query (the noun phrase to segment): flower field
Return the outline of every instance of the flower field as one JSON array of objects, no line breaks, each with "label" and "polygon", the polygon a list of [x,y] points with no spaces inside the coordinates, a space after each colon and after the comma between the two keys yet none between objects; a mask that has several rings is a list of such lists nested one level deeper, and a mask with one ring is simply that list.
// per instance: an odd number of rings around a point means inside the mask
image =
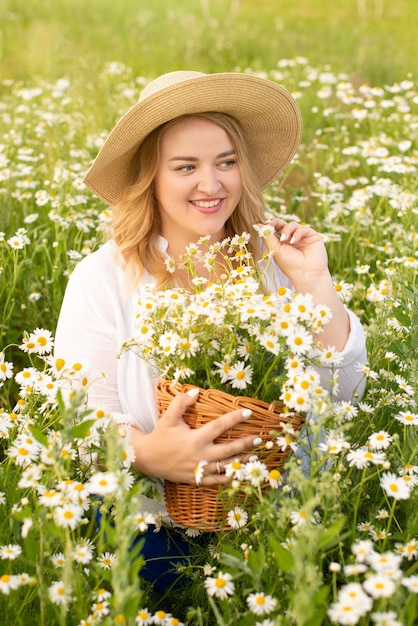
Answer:
[{"label": "flower field", "polygon": [[[290,430],[279,445],[300,453],[290,456],[285,471],[266,472],[260,463],[247,472],[231,469],[231,488],[250,495],[251,507],[240,506],[228,512],[228,528],[214,536],[206,548],[193,528],[185,532],[196,548],[196,560],[178,570],[188,592],[157,599],[140,580],[141,546],[132,549],[133,538],[151,525],[168,523],[163,508],[157,517],[140,507],[140,496],[153,489],[148,480],[132,472],[128,431],[118,431],[104,411],[86,413],[83,402],[90,382],[84,363],[66,363],[53,353],[54,330],[66,281],[76,263],[101,245],[110,212],[83,187],[82,177],[111,125],[94,115],[88,90],[84,93],[67,78],[1,81],[0,124],[0,330],[0,612],[2,624],[89,626],[93,624],[243,626],[358,624],[362,626],[414,626],[418,615],[418,311],[418,200],[418,93],[416,83],[409,75],[389,84],[369,85],[352,81],[349,75],[298,57],[278,61],[263,74],[287,87],[299,101],[305,122],[303,144],[285,176],[265,192],[268,213],[309,223],[324,235],[337,291],[345,303],[360,316],[367,333],[369,361],[357,364],[367,383],[364,395],[349,402],[324,401],[303,438]],[[120,61],[105,64],[98,83],[106,97],[108,116],[116,118],[133,103],[146,80]]]}]

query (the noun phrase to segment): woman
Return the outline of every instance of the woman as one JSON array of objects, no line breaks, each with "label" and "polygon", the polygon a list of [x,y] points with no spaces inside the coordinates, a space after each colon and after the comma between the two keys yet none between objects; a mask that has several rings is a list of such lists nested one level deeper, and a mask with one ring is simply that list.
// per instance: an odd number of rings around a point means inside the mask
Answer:
[{"label": "woman", "polygon": [[[56,355],[89,363],[91,379],[97,377],[89,392],[89,405],[109,411],[117,422],[132,425],[131,441],[136,453],[135,466],[138,471],[159,480],[194,483],[194,468],[202,458],[208,461],[202,485],[228,482],[222,468],[254,443],[247,437],[225,444],[213,443],[218,435],[247,417],[240,409],[229,413],[197,430],[191,430],[182,419],[185,409],[197,400],[195,395],[185,394],[174,399],[163,418],[157,421],[154,381],[143,361],[128,350],[117,358],[121,345],[134,335],[135,303],[144,284],[155,283],[162,289],[174,281],[164,265],[167,255],[178,260],[187,245],[208,234],[215,242],[244,231],[254,232],[251,225],[265,221],[261,193],[291,161],[299,144],[301,129],[300,112],[290,94],[280,86],[267,80],[245,74],[229,73],[206,75],[196,72],[174,72],[160,77],[148,85],[137,104],[116,124],[86,176],[85,183],[97,196],[113,207],[112,239],[78,265],[70,279],[63,303],[56,334]],[[364,335],[358,319],[343,307],[334,290],[322,237],[310,228],[278,219],[271,219],[276,232],[267,241],[276,265],[269,287],[285,286],[302,293],[310,292],[316,303],[329,305],[334,315],[319,339],[326,345],[331,345],[341,352],[342,361],[339,369],[339,399],[350,399],[361,378],[356,371],[356,364],[365,360]],[[179,285],[187,287],[187,276],[176,269],[174,280]],[[250,244],[254,257],[261,257],[258,237],[253,237]],[[153,581],[158,574],[151,572],[148,577]],[[165,546],[158,548],[165,554]]]}]

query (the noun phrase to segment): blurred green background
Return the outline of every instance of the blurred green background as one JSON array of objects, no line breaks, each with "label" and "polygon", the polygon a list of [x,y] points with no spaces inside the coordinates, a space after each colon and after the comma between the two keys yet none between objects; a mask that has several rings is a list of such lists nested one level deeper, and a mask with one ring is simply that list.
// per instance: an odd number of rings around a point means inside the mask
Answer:
[{"label": "blurred green background", "polygon": [[152,77],[162,72],[182,68],[210,71],[220,71],[250,68],[254,70],[273,69],[279,59],[304,56],[314,65],[330,64],[334,70],[348,73],[352,80],[374,84],[399,81],[416,69],[416,27],[418,0],[228,0],[132,0],[0,0],[0,77],[4,79],[29,79],[34,76],[52,79],[64,76],[92,84],[106,61],[116,61],[130,66],[137,75]]}]

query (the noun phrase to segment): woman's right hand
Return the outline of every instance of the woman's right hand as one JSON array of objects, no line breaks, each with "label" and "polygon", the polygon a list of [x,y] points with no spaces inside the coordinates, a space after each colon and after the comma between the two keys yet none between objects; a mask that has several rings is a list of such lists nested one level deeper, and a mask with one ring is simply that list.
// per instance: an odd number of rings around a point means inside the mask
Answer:
[{"label": "woman's right hand", "polygon": [[207,461],[204,471],[204,476],[200,484],[207,486],[229,482],[229,478],[224,475],[223,467],[237,458],[243,460],[247,457],[244,453],[259,443],[254,443],[254,436],[247,436],[222,443],[214,443],[215,439],[250,416],[251,411],[239,409],[225,414],[197,429],[190,428],[183,418],[186,409],[196,402],[198,395],[189,392],[175,396],[164,415],[160,418],[154,430],[148,435],[137,429],[132,430],[131,441],[136,454],[135,468],[145,475],[181,483],[195,484],[195,470],[201,460]]}]

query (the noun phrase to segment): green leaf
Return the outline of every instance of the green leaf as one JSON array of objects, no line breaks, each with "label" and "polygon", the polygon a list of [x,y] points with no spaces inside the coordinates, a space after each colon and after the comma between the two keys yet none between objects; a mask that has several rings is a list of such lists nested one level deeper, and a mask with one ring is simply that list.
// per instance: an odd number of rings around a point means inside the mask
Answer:
[{"label": "green leaf", "polygon": [[251,571],[258,575],[260,575],[265,565],[265,553],[264,549],[261,544],[258,550],[250,550],[248,556],[248,564]]},{"label": "green leaf", "polygon": [[318,546],[319,550],[323,550],[327,549],[336,544],[341,540],[341,532],[344,527],[346,521],[346,517],[344,516],[325,528],[321,534],[318,541]]},{"label": "green leaf", "polygon": [[274,538],[270,538],[270,543],[276,563],[279,569],[286,573],[291,571],[294,566],[294,558],[290,551],[283,547],[279,541]]},{"label": "green leaf", "polygon": [[33,436],[39,443],[45,447],[47,447],[48,443],[48,440],[46,435],[39,429],[33,425],[30,425],[29,428],[30,431]]},{"label": "green leaf", "polygon": [[408,327],[410,326],[411,321],[409,317],[405,312],[404,310],[399,307],[396,307],[391,310],[396,318],[403,326]]},{"label": "green leaf", "polygon": [[86,420],[75,426],[71,429],[71,434],[72,438],[79,438],[81,439],[85,437],[89,431],[92,426],[94,425],[96,420]]}]

